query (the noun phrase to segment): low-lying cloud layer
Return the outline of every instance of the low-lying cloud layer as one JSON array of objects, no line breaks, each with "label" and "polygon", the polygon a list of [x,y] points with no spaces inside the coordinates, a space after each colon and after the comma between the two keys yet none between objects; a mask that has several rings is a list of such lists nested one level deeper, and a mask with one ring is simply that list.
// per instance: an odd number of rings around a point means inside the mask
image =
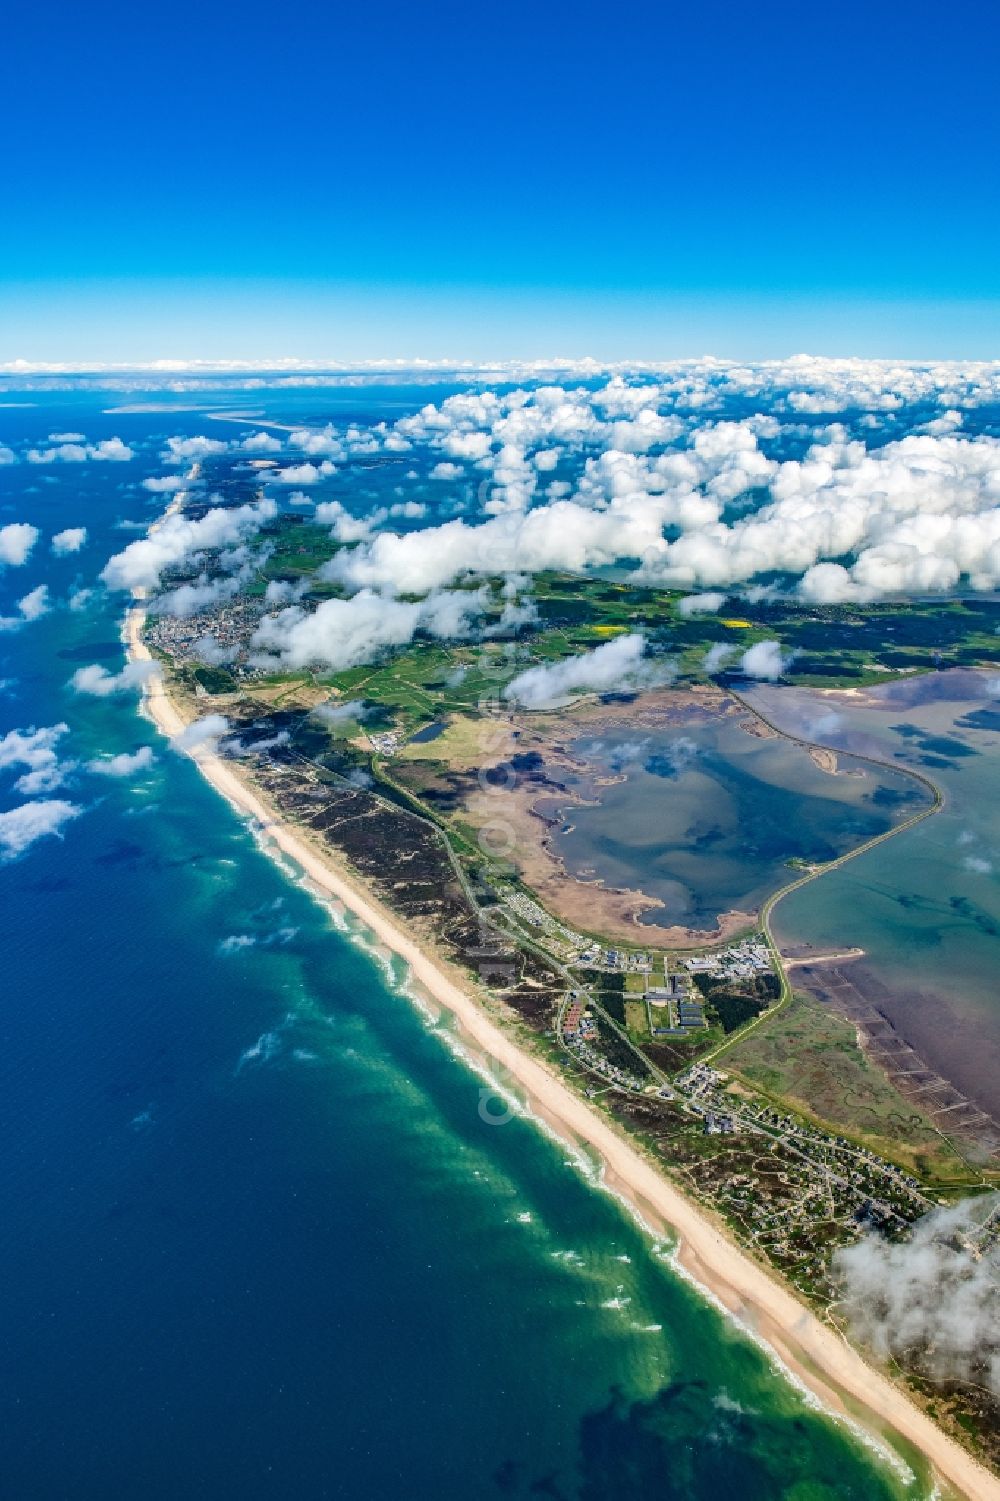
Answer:
[{"label": "low-lying cloud layer", "polygon": [[951,1208],[934,1210],[917,1222],[909,1239],[895,1244],[872,1236],[836,1254],[835,1265],[844,1289],[844,1308],[856,1332],[882,1356],[917,1357],[941,1380],[976,1381],[1000,1396],[1000,1251],[995,1244],[982,1249],[974,1232],[997,1208],[997,1197],[966,1201]]},{"label": "low-lying cloud layer", "polygon": [[47,585],[42,584],[34,588],[16,602],[17,614],[10,616],[0,616],[0,632],[10,632],[17,631],[26,624],[37,620],[48,614],[51,608],[51,602]]},{"label": "low-lying cloud layer", "polygon": [[52,434],[51,438],[71,441],[58,441],[52,446],[43,449],[31,448],[26,455],[28,463],[39,465],[62,463],[108,462],[126,462],[134,458],[134,451],[118,437],[91,443],[84,442],[79,434]]},{"label": "low-lying cloud layer", "polygon": [[[262,497],[234,507],[216,504],[193,520],[177,513],[112,558],[101,575],[107,587],[156,594],[157,614],[191,615],[208,611],[240,591],[262,551],[254,539],[279,509],[295,507],[329,530],[337,551],[319,574],[345,596],[311,606],[308,578],[272,580],[252,650],[259,665],[337,669],[363,662],[422,633],[467,640],[483,630],[483,595],[472,585],[507,574],[529,580],[498,629],[531,623],[531,576],[548,569],[579,573],[613,567],[634,584],[687,590],[681,615],[713,613],[731,596],[764,590],[819,606],[875,601],[879,597],[1000,588],[1000,363],[923,364],[799,357],[750,365],[713,359],[614,368],[589,361],[522,364],[471,373],[468,387],[399,417],[295,428],[215,423],[214,433],[172,435],[158,446],[169,472],[141,481],[150,491],[168,493],[211,482],[212,464],[228,457]],[[771,680],[788,667],[775,643],[762,643],[741,656],[720,646],[712,665]],[[35,539],[17,527],[0,529],[0,562],[17,563]],[[97,448],[77,434],[53,434],[38,455]]]},{"label": "low-lying cloud layer", "polygon": [[180,751],[193,751],[201,747],[213,749],[217,746],[219,741],[229,733],[232,727],[228,719],[220,714],[212,713],[195,720],[172,738],[171,743],[174,748]]},{"label": "low-lying cloud layer", "polygon": [[648,676],[644,655],[646,643],[642,633],[632,633],[615,638],[592,650],[549,664],[533,667],[514,678],[505,689],[505,697],[528,708],[541,708],[557,703],[578,692],[606,693],[635,687]]},{"label": "low-lying cloud layer", "polygon": [[744,675],[752,678],[770,681],[775,681],[786,671],[792,660],[792,654],[784,653],[779,642],[774,640],[765,640],[757,643],[746,650],[740,657],[738,670]]},{"label": "low-lying cloud layer", "polygon": [[157,589],[166,569],[191,562],[208,551],[242,544],[277,514],[277,506],[272,500],[261,501],[232,508],[214,507],[197,520],[188,520],[181,512],[170,515],[146,537],[131,543],[108,562],[101,575],[103,582],[113,590]]},{"label": "low-lying cloud layer", "polygon": [[64,556],[78,552],[86,542],[87,530],[84,526],[64,529],[52,537],[51,550],[56,556]]},{"label": "low-lying cloud layer", "polygon": [[147,661],[128,662],[117,674],[112,674],[103,665],[91,664],[76,670],[70,681],[70,685],[75,692],[97,697],[106,697],[118,693],[141,690],[151,679],[159,675],[160,669],[156,663]]},{"label": "low-lying cloud layer", "polygon": [[[885,594],[953,590],[964,578],[973,589],[990,589],[1000,583],[1000,440],[915,433],[871,451],[838,429],[822,433],[800,458],[779,461],[765,456],[752,420],[719,423],[690,433],[684,444],[655,456],[610,448],[584,460],[571,495],[535,499],[534,482],[502,487],[485,506],[486,517],[474,522],[457,519],[404,535],[385,530],[334,561],[330,573],[349,587],[378,587],[412,592],[441,587],[463,574],[553,568],[575,571],[636,558],[640,580],[695,590],[730,590],[768,574],[792,575],[805,599],[818,603],[870,600]],[[752,507],[745,515],[731,513],[737,501]]]},{"label": "low-lying cloud layer", "polygon": [[458,639],[470,636],[487,603],[481,593],[465,590],[432,592],[417,603],[388,598],[365,588],[348,599],[325,600],[312,611],[294,605],[264,619],[252,642],[260,661],[292,668],[319,667],[338,671],[370,660],[373,654],[382,648],[408,644],[419,629],[439,639]]}]

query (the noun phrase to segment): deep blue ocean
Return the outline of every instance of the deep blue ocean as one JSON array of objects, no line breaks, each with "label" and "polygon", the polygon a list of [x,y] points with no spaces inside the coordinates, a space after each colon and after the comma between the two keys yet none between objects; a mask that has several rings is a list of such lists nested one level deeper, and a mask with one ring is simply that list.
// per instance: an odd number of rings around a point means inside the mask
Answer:
[{"label": "deep blue ocean", "polygon": [[[490,1126],[479,1114],[481,1081],[364,941],[261,852],[247,828],[138,713],[135,696],[76,696],[67,681],[85,663],[119,669],[121,601],[98,589],[78,610],[65,602],[161,510],[164,497],[142,491],[167,433],[218,432],[180,396],[176,412],[107,413],[109,393],[61,394],[0,408],[0,441],[21,451],[55,431],[124,439],[137,450],[131,463],[10,464],[0,470],[0,525],[28,520],[44,534],[27,565],[0,573],[0,616],[36,585],[49,585],[53,609],[0,639],[0,732],[67,723],[59,752],[81,764],[57,793],[83,809],[62,831],[1,866],[0,1153],[0,1496],[16,1501],[326,1497],[450,1501],[501,1498],[870,1501],[903,1493],[898,1479],[773,1372],[760,1352],[691,1291],[573,1155],[524,1118]],[[325,421],[339,400],[395,413],[431,399],[426,392],[266,393],[267,410]],[[118,781],[83,770],[86,759],[147,745],[158,759],[141,777]],[[79,554],[52,557],[50,535],[80,525],[90,534]],[[9,769],[0,781],[0,810],[24,803]]]}]

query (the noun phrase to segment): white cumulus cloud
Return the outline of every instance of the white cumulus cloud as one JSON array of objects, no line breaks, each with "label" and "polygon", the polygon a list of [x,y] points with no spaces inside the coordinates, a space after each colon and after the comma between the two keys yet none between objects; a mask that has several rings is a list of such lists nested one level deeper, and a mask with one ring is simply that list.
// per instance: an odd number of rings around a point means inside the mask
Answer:
[{"label": "white cumulus cloud", "polygon": [[732,643],[718,642],[710,646],[706,653],[702,664],[703,670],[707,675],[711,676],[721,671],[726,664],[730,660],[737,649]]},{"label": "white cumulus cloud", "polygon": [[118,674],[112,674],[104,667],[95,663],[76,670],[70,681],[70,685],[75,692],[98,697],[107,697],[117,693],[141,690],[144,685],[153,678],[159,676],[159,667],[155,662],[145,661],[129,662]]},{"label": "white cumulus cloud", "polygon": [[361,720],[366,716],[367,706],[363,700],[351,700],[347,701],[332,701],[316,705],[311,712],[313,716],[334,727]]},{"label": "white cumulus cloud", "polygon": [[717,613],[725,603],[726,597],[724,593],[714,591],[687,595],[680,599],[677,606],[678,614],[683,618],[700,613]]},{"label": "white cumulus cloud", "polygon": [[89,461],[106,462],[126,462],[134,458],[134,451],[117,436],[94,444],[79,442],[63,442],[46,449],[30,449],[27,455],[28,462],[39,465],[62,463],[81,463]]},{"label": "white cumulus cloud", "polygon": [[844,1285],[844,1308],[857,1334],[882,1357],[916,1358],[940,1380],[975,1381],[1000,1395],[1000,1252],[995,1244],[979,1245],[975,1230],[997,1206],[996,1194],[984,1200],[966,1200],[952,1207],[933,1210],[916,1222],[907,1241],[890,1242],[871,1236],[835,1254],[834,1266]]},{"label": "white cumulus cloud", "polygon": [[295,605],[263,619],[251,642],[262,656],[290,667],[323,667],[340,670],[372,660],[383,648],[408,644],[419,629],[444,640],[468,636],[487,604],[482,593],[462,590],[433,592],[415,603],[388,598],[365,588],[349,599],[325,600],[311,613]]},{"label": "white cumulus cloud", "polygon": [[0,528],[0,566],[21,566],[26,562],[40,534],[38,528],[28,523],[10,523]]},{"label": "white cumulus cloud", "polygon": [[39,839],[49,836],[61,837],[64,826],[83,811],[80,807],[68,801],[57,799],[46,799],[28,803],[0,813],[0,859],[10,860],[18,857]]},{"label": "white cumulus cloud", "polygon": [[194,721],[170,740],[174,748],[181,751],[191,751],[201,747],[215,748],[220,740],[229,733],[231,726],[229,720],[223,715],[214,713],[203,716]]},{"label": "white cumulus cloud", "polygon": [[57,747],[70,728],[64,721],[51,726],[10,731],[0,738],[0,769],[24,767],[24,771],[15,784],[17,791],[29,796],[51,791],[60,785],[71,767],[61,765]]},{"label": "white cumulus cloud", "polygon": [[181,512],[168,516],[145,537],[130,544],[121,552],[110,559],[100,576],[109,588],[119,590],[154,589],[158,587],[163,573],[167,568],[192,560],[204,552],[238,544],[254,534],[278,513],[274,501],[264,500],[232,508],[214,507],[196,520],[187,519]]},{"label": "white cumulus cloud", "polygon": [[26,624],[39,619],[48,614],[51,608],[48,586],[39,585],[17,601],[18,615],[12,616],[0,617],[0,631],[7,632],[17,631]]},{"label": "white cumulus cloud", "polygon": [[224,441],[199,435],[190,437],[176,436],[168,438],[166,448],[163,453],[163,458],[169,463],[178,463],[192,460],[196,461],[209,456],[220,455],[228,451],[228,444]]},{"label": "white cumulus cloud", "polygon": [[640,633],[630,633],[605,643],[591,651],[576,655],[551,664],[544,664],[529,669],[513,679],[504,691],[506,697],[530,708],[544,707],[564,700],[570,694],[581,691],[606,692],[633,687],[644,675],[645,637]]},{"label": "white cumulus cloud", "polygon": [[123,753],[93,758],[86,763],[87,770],[98,775],[120,779],[129,778],[147,769],[154,764],[156,758],[151,746],[143,746],[133,753]]},{"label": "white cumulus cloud", "polygon": [[308,486],[316,484],[323,478],[333,474],[336,470],[330,462],[324,461],[318,466],[309,461],[275,470],[268,475],[269,482],[284,485]]},{"label": "white cumulus cloud", "polygon": [[756,643],[745,651],[740,658],[739,671],[748,677],[772,681],[777,680],[787,669],[792,659],[792,653],[784,653],[780,643],[774,640],[767,640]]},{"label": "white cumulus cloud", "polygon": [[87,536],[87,529],[82,527],[64,529],[52,537],[51,548],[54,554],[62,556],[78,552],[85,543]]},{"label": "white cumulus cloud", "polygon": [[186,482],[181,475],[165,475],[160,477],[154,476],[141,481],[144,488],[152,493],[173,493],[183,489]]}]

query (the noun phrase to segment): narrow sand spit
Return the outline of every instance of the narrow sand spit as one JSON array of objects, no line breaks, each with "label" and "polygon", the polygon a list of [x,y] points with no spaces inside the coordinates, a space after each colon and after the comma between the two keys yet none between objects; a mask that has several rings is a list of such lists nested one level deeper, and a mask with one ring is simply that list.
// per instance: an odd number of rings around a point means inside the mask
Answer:
[{"label": "narrow sand spit", "polygon": [[[668,1227],[678,1239],[677,1261],[680,1269],[750,1330],[830,1413],[849,1416],[856,1429],[884,1448],[893,1430],[927,1457],[938,1478],[968,1501],[1000,1501],[1000,1482],[943,1431],[900,1390],[734,1243],[697,1206],[670,1183],[603,1116],[572,1091],[546,1064],[523,1050],[501,1030],[437,959],[425,951],[386,908],[329,857],[319,855],[292,825],[285,824],[231,766],[211,750],[201,746],[191,753],[203,774],[237,811],[258,821],[271,844],[291,858],[317,887],[352,912],[385,947],[405,960],[418,984],[456,1019],[471,1046],[503,1067],[523,1090],[532,1110],[563,1138],[596,1150],[605,1165],[605,1182],[649,1224]],[[158,729],[167,736],[177,735],[187,723],[155,676],[145,687],[145,707]],[[131,660],[151,660],[141,635],[145,614],[141,601],[126,617],[125,638]]]}]

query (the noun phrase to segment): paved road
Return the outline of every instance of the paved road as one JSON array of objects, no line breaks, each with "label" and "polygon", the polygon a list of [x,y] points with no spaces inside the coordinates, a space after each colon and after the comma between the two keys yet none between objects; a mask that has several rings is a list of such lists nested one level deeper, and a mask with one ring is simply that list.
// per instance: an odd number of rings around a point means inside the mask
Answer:
[{"label": "paved road", "polygon": [[[791,893],[858,858],[879,845],[905,832],[938,812],[944,806],[944,797],[940,788],[928,777],[921,772],[870,756],[844,752],[853,758],[883,770],[890,770],[907,776],[921,785],[932,795],[931,804],[903,821],[833,860],[812,868],[771,895],[761,907],[760,928],[770,951],[781,986],[778,1003],[724,1040],[715,1050],[698,1060],[709,1064],[760,1026],[774,1017],[791,999],[792,989],[782,957],[773,935],[771,921],[775,906]],[[729,694],[777,735],[806,749],[831,749],[786,732],[769,720],[737,692],[729,689]]]}]

